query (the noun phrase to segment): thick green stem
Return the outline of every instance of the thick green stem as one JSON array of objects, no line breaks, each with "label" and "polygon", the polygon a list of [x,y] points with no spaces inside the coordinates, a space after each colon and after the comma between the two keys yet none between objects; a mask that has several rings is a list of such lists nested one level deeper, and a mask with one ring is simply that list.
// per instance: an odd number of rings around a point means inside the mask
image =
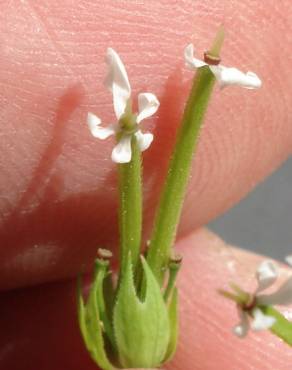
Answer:
[{"label": "thick green stem", "polygon": [[142,210],[141,170],[141,153],[138,147],[135,135],[133,135],[131,144],[132,148],[132,158],[130,163],[119,164],[119,190],[120,198],[119,215],[121,259],[121,271],[124,271],[125,265],[130,251],[134,272],[137,265],[140,252],[141,238]]},{"label": "thick green stem", "polygon": [[214,76],[208,66],[198,69],[195,77],[190,95],[185,109],[181,127],[178,133],[174,152],[171,160],[165,185],[162,194],[155,220],[153,232],[147,256],[147,260],[159,282],[162,283],[165,271],[169,262],[170,253],[174,240],[189,176],[193,154],[197,143],[204,114],[206,110],[215,80]]}]

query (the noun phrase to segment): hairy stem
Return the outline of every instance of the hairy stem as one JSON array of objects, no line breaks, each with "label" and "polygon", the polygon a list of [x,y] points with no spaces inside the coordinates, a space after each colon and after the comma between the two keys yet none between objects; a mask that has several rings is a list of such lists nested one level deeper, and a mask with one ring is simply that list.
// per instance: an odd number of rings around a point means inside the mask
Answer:
[{"label": "hairy stem", "polygon": [[121,259],[121,270],[123,273],[127,257],[130,252],[133,265],[134,272],[138,262],[140,250],[141,240],[142,210],[141,166],[141,153],[138,147],[136,137],[133,135],[131,144],[132,148],[132,158],[130,163],[119,164],[119,191],[120,199],[119,216]]}]

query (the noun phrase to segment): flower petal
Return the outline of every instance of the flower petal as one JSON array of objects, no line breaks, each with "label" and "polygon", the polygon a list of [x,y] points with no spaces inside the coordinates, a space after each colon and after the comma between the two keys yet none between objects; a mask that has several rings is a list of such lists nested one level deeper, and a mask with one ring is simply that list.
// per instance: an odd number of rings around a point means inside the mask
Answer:
[{"label": "flower petal", "polygon": [[91,133],[93,136],[102,140],[107,138],[112,135],[115,134],[116,130],[116,125],[114,124],[110,125],[107,127],[101,127],[100,125],[101,121],[99,117],[95,116],[93,113],[89,112],[87,118],[87,123]]},{"label": "flower petal", "polygon": [[147,133],[143,134],[139,129],[135,134],[137,141],[139,147],[141,151],[144,151],[149,148],[152,142],[154,137],[153,134],[149,133]]},{"label": "flower petal", "polygon": [[215,76],[218,82],[220,87],[222,88],[228,85],[237,85],[248,89],[252,89],[259,88],[262,84],[260,79],[255,73],[251,72],[244,73],[236,68],[228,68],[221,65],[214,66],[210,65],[210,69]]},{"label": "flower petal", "polygon": [[201,60],[196,58],[194,58],[194,48],[193,44],[188,44],[184,50],[184,57],[186,66],[190,68],[190,69],[194,69],[202,67],[208,65],[208,64]]},{"label": "flower petal", "polygon": [[138,124],[144,119],[149,117],[156,113],[160,104],[157,98],[154,94],[150,93],[140,93],[138,96],[138,107],[139,113],[136,120]]},{"label": "flower petal", "polygon": [[91,112],[88,112],[87,119],[87,123],[89,127],[90,131],[96,127],[97,126],[101,124],[101,119]]},{"label": "flower petal", "polygon": [[276,292],[268,295],[263,295],[257,296],[257,303],[261,305],[288,305],[292,304],[292,275],[287,281],[282,284]]},{"label": "flower petal", "polygon": [[276,280],[278,276],[278,269],[276,265],[276,264],[269,260],[265,260],[267,261],[264,261],[259,265],[257,269],[256,276],[258,283],[258,287],[256,291],[256,293],[257,293],[266,289],[272,285]]},{"label": "flower petal", "polygon": [[276,318],[264,314],[259,308],[255,308],[252,313],[254,318],[251,325],[252,330],[256,331],[260,331],[269,329],[270,328],[275,324],[276,320]]},{"label": "flower petal", "polygon": [[131,147],[131,140],[132,136],[130,135],[126,135],[121,137],[121,138],[117,144],[114,148],[112,152],[112,160],[117,163],[127,163],[131,161],[131,154],[132,156]]},{"label": "flower petal", "polygon": [[118,120],[119,120],[123,113],[124,114],[126,106],[131,94],[131,89],[127,73],[125,67],[120,58],[113,48],[107,48],[106,61],[108,65],[108,72],[107,76],[105,80],[105,85],[112,91],[113,95],[113,101],[115,113]]},{"label": "flower petal", "polygon": [[237,336],[241,338],[243,338],[247,335],[249,328],[249,321],[247,313],[242,311],[243,310],[239,309],[240,322],[233,328],[233,333]]}]

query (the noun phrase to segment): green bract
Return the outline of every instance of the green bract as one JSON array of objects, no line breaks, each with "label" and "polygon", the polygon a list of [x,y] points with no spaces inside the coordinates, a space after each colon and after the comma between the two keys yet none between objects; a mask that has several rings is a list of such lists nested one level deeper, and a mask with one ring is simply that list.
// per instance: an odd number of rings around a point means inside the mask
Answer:
[{"label": "green bract", "polygon": [[126,368],[137,367],[154,367],[158,366],[163,362],[168,346],[170,335],[170,326],[167,308],[161,293],[159,285],[152,272],[144,259],[142,259],[142,264],[145,276],[146,286],[144,297],[138,297],[134,282],[133,270],[130,258],[128,258],[126,269],[121,281],[113,313],[113,319],[114,329],[120,363]]},{"label": "green bract", "polygon": [[177,293],[174,289],[170,299],[165,301],[159,285],[147,263],[142,256],[142,266],[144,274],[145,288],[144,296],[139,297],[135,285],[132,261],[129,254],[124,272],[117,289],[117,295],[112,307],[106,305],[103,295],[105,291],[105,280],[108,273],[108,263],[97,259],[94,281],[90,290],[86,305],[83,300],[80,285],[78,291],[79,313],[79,323],[86,346],[93,360],[103,369],[108,370],[118,368],[149,367],[155,367],[159,366],[169,359],[175,351],[177,340]]},{"label": "green bract", "polygon": [[[82,295],[81,279],[79,279],[78,288],[78,315],[80,328],[86,347],[92,358],[102,369],[107,370],[114,369],[108,358],[105,348],[105,342],[106,338],[104,334],[105,332],[105,326],[101,316],[104,316],[104,321],[108,322],[105,314],[103,304],[99,301],[98,296],[102,295],[103,289],[103,284],[106,274],[107,274],[108,264],[98,259],[96,262],[94,281],[91,288],[86,304],[84,302]],[[107,338],[111,333],[111,329],[108,326]]]}]

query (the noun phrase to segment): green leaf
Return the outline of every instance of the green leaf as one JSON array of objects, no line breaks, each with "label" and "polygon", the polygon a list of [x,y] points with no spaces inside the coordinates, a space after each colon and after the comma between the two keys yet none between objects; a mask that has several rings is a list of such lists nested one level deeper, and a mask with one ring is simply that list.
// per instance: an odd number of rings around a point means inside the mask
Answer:
[{"label": "green leaf", "polygon": [[129,256],[126,267],[121,279],[113,316],[114,327],[114,331],[121,364],[125,367],[138,367],[150,368],[159,366],[165,357],[169,341],[170,333],[168,313],[159,285],[151,270],[144,259],[142,259],[142,265],[145,276],[146,286],[145,297],[141,301],[137,295],[134,283],[133,268],[130,256]]},{"label": "green leaf", "polygon": [[81,279],[79,276],[78,283],[77,295],[78,303],[78,314],[79,324],[83,339],[87,349],[89,352],[93,360],[104,370],[113,370],[115,369],[108,360],[107,355],[104,348],[104,344],[101,321],[97,304],[96,293],[98,287],[97,280],[95,279],[91,288],[86,306],[82,296],[82,290]]},{"label": "green leaf", "polygon": [[276,323],[272,326],[270,330],[271,332],[279,337],[289,345],[292,346],[292,322],[288,320],[278,311],[273,307],[271,306],[261,306],[260,308],[263,312],[265,314],[273,317],[277,319]]},{"label": "green leaf", "polygon": [[178,336],[178,292],[176,287],[173,291],[169,305],[168,309],[168,313],[170,326],[170,337],[168,347],[163,363],[170,360],[174,355],[176,351]]}]

